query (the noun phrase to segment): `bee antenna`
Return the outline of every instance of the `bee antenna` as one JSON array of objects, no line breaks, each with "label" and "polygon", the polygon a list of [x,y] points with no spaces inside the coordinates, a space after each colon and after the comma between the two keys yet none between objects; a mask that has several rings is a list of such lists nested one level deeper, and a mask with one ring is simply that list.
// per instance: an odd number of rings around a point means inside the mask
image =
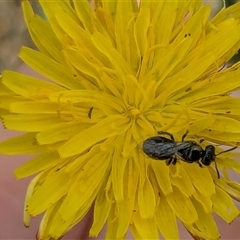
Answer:
[{"label": "bee antenna", "polygon": [[182,142],[183,142],[185,138],[188,134],[189,132],[189,130],[186,130],[185,134],[182,136]]},{"label": "bee antenna", "polygon": [[216,161],[214,159],[214,163],[217,174],[218,179],[220,179],[220,175],[217,165]]},{"label": "bee antenna", "polygon": [[225,150],[221,152],[216,155],[217,156],[223,153],[231,151],[236,149],[238,146],[236,146],[227,150]]}]

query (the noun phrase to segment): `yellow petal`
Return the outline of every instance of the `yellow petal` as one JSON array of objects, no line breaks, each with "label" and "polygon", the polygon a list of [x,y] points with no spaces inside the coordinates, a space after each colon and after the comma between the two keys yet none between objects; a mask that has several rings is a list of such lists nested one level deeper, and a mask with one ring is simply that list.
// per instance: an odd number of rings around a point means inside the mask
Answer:
[{"label": "yellow petal", "polygon": [[192,203],[190,199],[184,195],[175,187],[173,187],[173,192],[168,195],[167,197],[169,206],[170,206],[175,213],[178,218],[185,223],[188,224],[194,223],[198,218],[198,216],[193,204]]},{"label": "yellow petal", "polygon": [[[70,218],[67,220],[63,219],[61,215],[58,210],[56,213],[53,217],[54,217],[51,221],[51,225],[49,231],[49,235],[54,239],[60,239],[69,231],[79,222],[81,221],[86,214],[88,212],[89,212],[91,206],[96,196],[94,195],[92,195],[88,200],[82,207],[80,210],[76,211],[75,215]],[[97,192],[100,189],[96,189]]]},{"label": "yellow petal", "polygon": [[[185,95],[191,88],[190,84],[195,81],[198,78],[211,66],[214,61],[214,56],[210,53],[200,58],[196,58],[191,61],[186,67],[182,69],[178,72],[172,77],[162,84],[163,89],[167,88],[166,89],[164,94],[169,95],[173,93],[177,97],[173,96],[172,99],[175,99],[179,97],[179,92],[183,93],[184,91]],[[183,101],[191,101],[191,99],[180,99]],[[191,69],[195,69],[195,71],[191,71]]]},{"label": "yellow petal", "polygon": [[154,105],[156,105],[160,103],[160,102],[164,100],[163,105],[165,101],[166,96],[169,96],[169,93],[167,92],[164,94],[159,94],[159,92],[163,92],[163,88],[162,90],[161,85],[162,82],[184,57],[188,51],[191,46],[192,40],[189,38],[182,40],[175,48],[165,48],[163,53],[164,57],[164,59],[161,54],[156,60],[156,63],[151,69],[147,75],[152,75],[156,78],[158,79],[158,93],[157,91],[158,97],[155,98],[155,102]]},{"label": "yellow petal", "polygon": [[[150,27],[155,27],[156,37],[156,41],[157,43],[165,45],[169,43],[171,39],[172,35],[173,28],[176,20],[177,11],[178,7],[178,3],[177,1],[171,2],[164,1],[160,1],[155,5],[153,5],[153,9],[155,10],[152,22],[152,26]],[[159,32],[158,29],[163,29]],[[171,18],[168,17],[171,16]]]},{"label": "yellow petal", "polygon": [[[111,206],[111,210],[109,216],[107,224],[107,230],[105,239],[108,240],[117,239],[118,222],[118,220],[116,214],[116,204],[113,202]],[[123,236],[120,239],[125,237]]]},{"label": "yellow petal", "polygon": [[219,239],[220,235],[216,224],[214,219],[211,213],[207,213],[205,212],[203,207],[195,200],[195,201],[193,200],[194,205],[198,215],[198,219],[195,223],[197,228],[203,233],[205,234],[207,239]]},{"label": "yellow petal", "polygon": [[[116,46],[116,48],[126,60],[129,60],[127,56],[126,55],[128,51],[129,35],[129,33],[132,29],[133,24],[129,24],[132,22],[133,18],[133,2],[127,1],[129,2],[118,2],[116,5],[115,25]],[[127,40],[127,44],[124,44],[123,39]]]},{"label": "yellow petal", "polygon": [[124,173],[126,170],[126,164],[128,163],[129,159],[122,157],[121,153],[122,151],[122,147],[119,143],[123,141],[123,136],[119,136],[116,141],[116,145],[112,158],[112,172],[111,176],[112,180],[112,185],[114,194],[116,201],[119,201],[124,199],[124,187],[125,189],[124,182]]},{"label": "yellow petal", "polygon": [[212,126],[208,127],[212,130],[225,132],[234,133],[240,133],[240,121],[238,121],[234,119],[228,117],[216,116],[216,119],[212,125]]},{"label": "yellow petal", "polygon": [[[146,180],[143,186],[140,186],[140,188],[138,191],[138,200],[139,212],[140,218],[145,219],[151,218],[155,215],[154,214],[156,203],[155,194],[151,183],[148,178]],[[146,204],[147,203],[149,204]]]},{"label": "yellow petal", "polygon": [[192,163],[194,164],[184,163],[186,162],[181,162],[181,163],[188,174],[188,175],[196,189],[204,195],[208,197],[212,196],[215,192],[215,186],[212,177],[207,168],[203,167],[204,168],[200,168],[199,165]]},{"label": "yellow petal", "polygon": [[201,81],[199,84],[195,84],[195,86],[192,86],[191,90],[181,98],[181,100],[186,101],[187,98],[193,102],[202,98],[211,97],[211,96],[225,94],[233,91],[240,87],[240,83],[239,83],[238,79],[240,76],[240,74],[237,70],[236,72],[232,72],[224,74],[224,75],[214,79],[214,80]]},{"label": "yellow petal", "polygon": [[[96,143],[109,137],[114,136],[120,134],[126,130],[127,130],[128,126],[127,124],[128,120],[124,117],[122,117],[118,115],[115,115],[108,117],[103,120],[92,127],[89,128],[84,131],[81,132],[75,136],[62,146],[58,151],[61,157],[66,157],[81,153],[89,148]],[[84,143],[83,141],[84,138]]]},{"label": "yellow petal", "polygon": [[[196,48],[196,45],[198,41],[200,41],[201,38],[204,33],[203,34],[203,30],[202,26],[205,25],[209,17],[211,10],[211,9],[209,6],[203,5],[201,7],[197,8],[196,12],[194,13],[190,19],[190,21],[187,21],[187,22],[182,29],[182,30],[173,41],[173,45],[175,45],[175,46],[180,43],[185,36],[186,38],[186,34],[190,34],[190,36],[193,36],[191,49],[192,48]],[[201,18],[201,21],[198,20]]]},{"label": "yellow petal", "polygon": [[[67,15],[72,18],[81,26],[82,26],[82,24],[78,17],[76,13],[73,9],[69,1],[53,2],[49,2],[44,0],[39,0],[39,2],[44,12],[44,13],[49,21],[55,33],[60,40],[62,40],[65,34],[62,29],[61,23],[59,23],[56,19],[56,13],[58,13],[60,11],[64,11],[66,14]],[[65,20],[64,17],[63,20]]]},{"label": "yellow petal", "polygon": [[[79,49],[83,49],[84,53],[90,56],[95,60],[98,59],[99,63],[105,63],[106,68],[107,67],[111,66],[111,64],[104,54],[100,52],[98,48],[93,44],[90,38],[91,35],[82,27],[82,24],[78,24],[76,20],[72,18],[64,11],[56,11],[58,12],[54,13],[54,18],[55,16],[57,20],[57,24],[61,24],[61,30],[63,29],[66,33],[63,34],[68,34],[75,42],[75,43]],[[67,46],[70,44],[66,44]]]},{"label": "yellow petal", "polygon": [[[109,215],[112,203],[111,200],[113,199],[110,199],[110,200],[106,198],[106,194],[108,194],[106,189],[103,188],[105,188],[105,184],[103,184],[103,186],[100,190],[97,196],[95,201],[94,208],[93,223],[90,230],[89,235],[93,237],[99,236],[98,235],[99,233],[103,227],[106,222]],[[106,181],[108,177],[108,175],[106,175],[105,180]]]},{"label": "yellow petal", "polygon": [[64,87],[74,89],[81,89],[82,85],[78,79],[74,75],[66,66],[60,64],[43,54],[34,50],[24,47],[20,50],[19,56],[25,63],[44,76],[57,83],[58,84],[62,85]]},{"label": "yellow petal", "polygon": [[231,198],[235,199],[235,200],[240,202],[240,184],[236,182],[228,181],[227,181],[223,179],[219,179],[217,180],[216,181],[216,185],[226,192],[230,197],[231,195]]},{"label": "yellow petal", "polygon": [[123,200],[116,203],[118,222],[118,227],[117,232],[116,234],[117,238],[122,238],[126,234],[129,227],[132,223],[132,219],[134,214],[136,210],[136,205],[137,191],[139,176],[139,171],[137,170],[135,165],[131,159],[129,159],[126,169],[124,177],[124,186],[125,184],[124,193],[124,198]]},{"label": "yellow petal", "polygon": [[42,154],[26,162],[15,170],[14,173],[15,177],[19,179],[22,178],[27,177],[43,170],[50,168],[59,164],[64,160],[62,158],[61,160],[59,156],[57,153],[53,152],[47,152],[49,153]]},{"label": "yellow petal", "polygon": [[6,96],[10,95],[11,96],[15,95],[10,89],[5,86],[5,84],[3,84],[2,79],[2,75],[0,75],[0,96]]},{"label": "yellow petal", "polygon": [[40,99],[45,98],[49,95],[47,94],[58,91],[62,91],[65,89],[61,87],[45,81],[32,77],[20,73],[9,71],[4,71],[3,74],[3,83],[10,89],[14,92],[19,95],[21,95],[27,98],[34,99]]},{"label": "yellow petal", "polygon": [[[98,155],[90,159],[81,170],[78,175],[73,185],[68,192],[67,196],[59,210],[59,214],[61,215],[61,219],[67,221],[73,217],[77,211],[81,209],[91,198],[94,199],[98,193],[97,189],[101,186],[104,175],[108,167],[109,161],[109,157],[105,154],[101,154],[101,156]],[[78,199],[78,201],[75,200]]]},{"label": "yellow petal", "polygon": [[116,81],[115,81],[117,77],[115,72],[112,70],[106,68],[103,68],[99,69],[99,74],[106,87],[111,91],[112,95],[116,96],[117,98],[121,98],[122,94],[121,96],[120,92],[123,92],[123,86]]},{"label": "yellow petal", "polygon": [[91,37],[91,39],[92,41],[99,50],[100,51],[106,55],[109,60],[113,65],[114,69],[115,68],[119,75],[119,78],[123,78],[127,75],[129,74],[131,75],[132,73],[125,61],[118,51],[113,47],[109,39],[99,33],[94,33]]},{"label": "yellow petal", "polygon": [[84,28],[90,33],[94,33],[92,32],[96,29],[94,29],[96,23],[95,22],[96,20],[92,10],[91,6],[88,1],[81,1],[79,4],[79,1],[73,0],[76,12],[79,18],[83,24]]},{"label": "yellow petal", "polygon": [[237,145],[240,140],[240,134],[238,133],[227,132],[217,131],[209,129],[201,132],[201,134],[198,134],[204,138],[208,139],[208,140],[213,142],[222,144],[226,144],[230,142],[231,144],[229,145]]},{"label": "yellow petal", "polygon": [[240,215],[240,212],[234,204],[232,200],[228,194],[220,188],[217,185],[216,188],[216,194],[212,196],[213,207],[213,211],[215,212],[223,219],[228,223],[230,223],[236,218]]},{"label": "yellow petal", "polygon": [[142,218],[137,214],[134,216],[133,225],[130,226],[131,231],[135,239],[159,239],[159,236],[156,224],[155,223],[154,219],[144,219]]},{"label": "yellow petal", "polygon": [[41,221],[37,235],[38,238],[36,239],[40,239],[40,240],[49,238],[49,231],[51,227],[52,222],[54,221],[55,217],[58,213],[59,207],[61,206],[63,199],[64,201],[64,196],[63,198],[59,200],[59,201],[48,208],[44,214],[44,215]]},{"label": "yellow petal", "polygon": [[[0,121],[2,121],[1,118],[3,116],[9,114],[9,111],[5,109],[1,109],[0,107]],[[1,108],[1,103],[0,106]]]},{"label": "yellow petal", "polygon": [[85,130],[87,127],[91,126],[90,124],[78,123],[69,122],[65,123],[55,124],[50,127],[49,128],[44,130],[37,134],[36,138],[39,144],[52,144],[58,142],[71,140],[70,139],[80,132]]},{"label": "yellow petal", "polygon": [[236,115],[240,115],[239,108],[240,103],[240,99],[228,96],[224,96],[218,97],[220,96],[216,96],[214,97],[200,100],[191,104],[194,108],[199,109],[204,109],[204,111],[224,114]]},{"label": "yellow petal", "polygon": [[191,179],[189,178],[187,173],[183,167],[179,164],[177,164],[177,166],[178,170],[176,170],[177,174],[174,173],[174,166],[172,166],[170,167],[171,173],[170,173],[172,185],[173,185],[179,189],[185,196],[189,197],[193,195],[195,191],[195,190],[192,183]]},{"label": "yellow petal", "polygon": [[[98,105],[100,109],[107,111],[106,110],[107,106],[111,107],[109,114],[113,115],[111,114],[118,112],[122,113],[125,110],[124,105],[118,98],[112,96],[112,95],[104,93],[100,93],[99,91],[85,90],[70,90],[72,91],[67,91],[54,93],[49,96],[50,101],[60,102],[58,101],[65,103],[63,102],[69,103],[67,102],[76,103],[86,103],[84,102],[90,103],[94,103]],[[112,108],[113,108],[118,111],[114,111],[113,110]]]},{"label": "yellow petal", "polygon": [[27,210],[30,215],[35,216],[49,208],[51,206],[67,193],[69,189],[69,181],[70,177],[69,174],[64,171],[64,169],[61,169],[58,171],[49,178],[38,188],[36,192],[33,193],[27,204]]},{"label": "yellow petal", "polygon": [[155,215],[154,215],[156,223],[161,233],[165,239],[179,239],[179,234],[176,216],[174,212],[168,203],[168,198],[163,196],[160,196],[160,203],[156,210]]},{"label": "yellow petal", "polygon": [[35,15],[29,1],[22,1],[22,6],[24,14],[25,21],[28,27],[28,29],[32,39],[40,51],[44,53],[49,56],[51,56],[57,60],[59,62],[64,63],[64,59],[62,54],[61,51],[61,44],[57,38],[56,37],[49,23],[48,23],[39,17],[39,16]]},{"label": "yellow petal", "polygon": [[162,190],[164,195],[167,195],[173,191],[172,187],[170,174],[169,172],[170,170],[168,165],[167,167],[165,161],[160,161],[152,160],[150,164],[152,169],[155,174],[156,179],[160,189]]},{"label": "yellow petal", "polygon": [[195,224],[190,225],[184,224],[184,225],[186,229],[192,237],[195,240],[206,240],[206,235],[197,228]]},{"label": "yellow petal", "polygon": [[198,189],[195,189],[195,192],[193,196],[200,204],[201,202],[201,204],[203,208],[206,213],[211,213],[212,211],[212,202],[210,197],[208,196],[206,196],[199,192]]},{"label": "yellow petal", "polygon": [[38,186],[39,188],[39,182],[38,182],[42,174],[40,174],[35,177],[35,178],[31,180],[30,184],[28,185],[25,197],[24,205],[23,220],[25,226],[28,227],[30,226],[31,217],[29,213],[27,207],[28,209],[28,202],[32,195],[36,189]]},{"label": "yellow petal", "polygon": [[10,107],[10,111],[14,113],[18,113],[45,114],[55,114],[55,115],[59,114],[69,113],[69,108],[71,107],[62,106],[58,103],[54,103],[47,100],[41,100],[37,101],[19,101],[11,104]]},{"label": "yellow petal", "polygon": [[63,52],[70,63],[84,74],[88,75],[93,78],[94,83],[99,86],[100,89],[102,89],[102,87],[100,84],[98,71],[101,66],[99,66],[97,62],[93,61],[93,59],[85,54],[81,51],[77,49],[72,48],[70,49],[64,49]]},{"label": "yellow petal", "polygon": [[239,2],[237,3],[232,5],[227,8],[223,8],[209,21],[214,24],[220,23],[220,22],[225,20],[227,18],[231,16],[237,18],[239,18],[240,14],[240,4]]},{"label": "yellow petal", "polygon": [[11,95],[3,96],[4,95],[0,96],[0,108],[8,112],[9,110],[10,112],[10,105],[13,103],[20,101],[24,101],[26,99],[22,98],[24,97]]},{"label": "yellow petal", "polygon": [[205,117],[203,117],[195,121],[193,121],[193,122],[189,127],[189,131],[192,135],[193,134],[200,132],[205,129],[208,128],[213,125],[213,124],[215,120],[215,116],[213,116],[209,114]]},{"label": "yellow petal", "polygon": [[64,122],[55,114],[33,114],[35,115],[29,114],[19,114],[13,115],[4,115],[2,118],[5,128],[18,131],[28,132],[32,132],[41,131],[46,129],[53,125],[58,124]]},{"label": "yellow petal", "polygon": [[0,153],[3,154],[9,155],[28,154],[33,154],[42,153],[48,151],[46,150],[48,149],[43,146],[38,145],[36,139],[36,133],[32,132],[34,133],[29,133],[16,137],[10,139],[2,142],[0,142]]},{"label": "yellow petal", "polygon": [[90,159],[95,157],[97,154],[102,153],[102,151],[100,147],[100,144],[95,144],[91,149],[84,152],[84,153],[77,157],[69,158],[75,160],[70,162],[69,162],[67,166],[66,167],[66,172],[69,172],[70,174],[75,172],[81,170]]},{"label": "yellow petal", "polygon": [[[140,10],[136,20],[135,27],[135,36],[139,50],[140,50],[141,56],[144,56],[149,46],[148,45],[148,33],[150,26],[150,10],[151,9],[142,7]],[[124,14],[122,13],[122,15],[126,15]]]}]

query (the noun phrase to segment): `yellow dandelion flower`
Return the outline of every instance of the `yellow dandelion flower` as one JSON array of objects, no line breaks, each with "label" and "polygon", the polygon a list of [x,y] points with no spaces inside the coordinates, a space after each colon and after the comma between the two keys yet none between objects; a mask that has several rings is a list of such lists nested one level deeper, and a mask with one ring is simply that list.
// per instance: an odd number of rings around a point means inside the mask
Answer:
[{"label": "yellow dandelion flower", "polygon": [[[137,1],[115,1],[95,0],[91,6],[86,0],[39,1],[46,16],[45,20],[34,14],[29,1],[23,0],[22,4],[25,18],[30,34],[39,51],[23,47],[19,55],[24,62],[49,80],[45,81],[12,71],[4,71],[0,84],[1,116],[5,128],[26,133],[23,135],[0,143],[0,152],[4,154],[38,154],[35,158],[19,167],[15,172],[17,179],[38,173],[28,187],[25,203],[24,222],[28,227],[31,217],[44,213],[38,232],[38,240],[59,239],[84,217],[93,204],[94,208],[93,223],[89,234],[96,237],[106,223],[107,225],[106,239],[115,239],[124,238],[129,228],[136,239],[158,239],[160,234],[167,239],[179,239],[177,222],[178,218],[196,239],[218,239],[220,235],[212,214],[215,213],[229,223],[239,216],[239,212],[232,199],[240,200],[240,184],[231,180],[228,174],[229,168],[240,173],[240,163],[233,159],[240,155],[232,151],[216,156],[222,150],[220,145],[232,147],[240,145],[240,98],[232,96],[232,92],[240,88],[240,62],[225,69],[221,68],[240,48],[240,2],[227,9],[222,9],[214,18],[209,19],[211,8],[200,1],[143,1],[138,5]],[[191,164],[183,159],[177,159],[177,163],[167,166],[165,160],[156,160],[148,156],[142,149],[142,144],[145,140],[158,135],[156,131],[164,131],[173,134],[176,140],[181,142],[181,137],[188,129],[189,133],[183,141],[197,141],[196,145],[203,149],[211,143],[215,146],[217,152],[213,156],[222,175],[219,179],[214,164],[200,168],[196,162]],[[168,142],[171,139],[163,141],[163,150]]]}]

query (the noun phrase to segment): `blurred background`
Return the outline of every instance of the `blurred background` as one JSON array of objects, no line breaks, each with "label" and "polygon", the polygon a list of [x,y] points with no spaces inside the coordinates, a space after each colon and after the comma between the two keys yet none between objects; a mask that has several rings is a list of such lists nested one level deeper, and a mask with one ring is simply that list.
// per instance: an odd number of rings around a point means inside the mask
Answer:
[{"label": "blurred background", "polygon": [[[41,217],[34,219],[29,230],[23,226],[22,217],[23,207],[25,192],[30,179],[25,179],[18,181],[14,178],[13,173],[14,169],[32,157],[29,156],[4,156],[0,155],[0,185],[1,189],[0,194],[0,240],[20,240],[33,239],[37,231],[39,222]],[[21,10],[21,0],[0,0],[0,74],[5,69],[9,69],[14,70],[28,74],[41,77],[25,65],[23,63],[17,56],[22,45],[34,48],[35,47],[28,33]],[[240,225],[240,219],[237,219],[233,224],[229,225],[216,216],[221,234],[222,234],[221,239],[240,239],[240,233],[239,229]],[[88,230],[91,224],[91,213],[81,223],[74,228],[74,231],[70,232],[64,239],[87,239]],[[0,123],[0,141],[14,136],[18,133],[5,130]],[[224,2],[215,0],[216,1],[205,1],[206,3],[210,3],[214,8],[213,15],[222,8]],[[35,13],[44,17],[41,8],[36,0],[31,0]],[[181,239],[191,239],[190,236],[183,227],[180,227]],[[228,0],[224,3],[229,6],[237,2],[233,0]],[[237,62],[240,58],[240,54],[238,54],[233,57],[232,61]],[[98,238],[99,239],[104,239],[104,230]],[[130,235],[128,239],[132,239]]]},{"label": "blurred background", "polygon": [[[17,56],[20,49],[22,45],[28,46],[34,48],[34,45],[28,33],[24,20],[21,8],[21,0],[4,0],[0,2],[0,73],[5,69],[15,69],[22,63]],[[38,14],[42,15],[41,9],[37,1],[32,1],[34,8]]]}]

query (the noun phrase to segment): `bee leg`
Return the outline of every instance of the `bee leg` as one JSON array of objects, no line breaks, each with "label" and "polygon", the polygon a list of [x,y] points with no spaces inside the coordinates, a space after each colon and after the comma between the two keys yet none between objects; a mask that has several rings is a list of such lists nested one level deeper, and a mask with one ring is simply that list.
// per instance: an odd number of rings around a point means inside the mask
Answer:
[{"label": "bee leg", "polygon": [[168,159],[166,160],[166,164],[168,167],[171,163],[172,165],[173,158]]},{"label": "bee leg", "polygon": [[200,168],[201,167],[202,169],[203,165],[199,162],[197,162]]},{"label": "bee leg", "polygon": [[177,161],[177,159],[178,158],[174,157],[172,163],[174,165],[176,165]]},{"label": "bee leg", "polygon": [[168,135],[171,139],[173,141],[175,141],[173,135],[167,132],[161,131],[157,132],[159,134],[164,134]]},{"label": "bee leg", "polygon": [[182,137],[182,142],[183,142],[185,138],[189,132],[189,131],[188,129]]}]

